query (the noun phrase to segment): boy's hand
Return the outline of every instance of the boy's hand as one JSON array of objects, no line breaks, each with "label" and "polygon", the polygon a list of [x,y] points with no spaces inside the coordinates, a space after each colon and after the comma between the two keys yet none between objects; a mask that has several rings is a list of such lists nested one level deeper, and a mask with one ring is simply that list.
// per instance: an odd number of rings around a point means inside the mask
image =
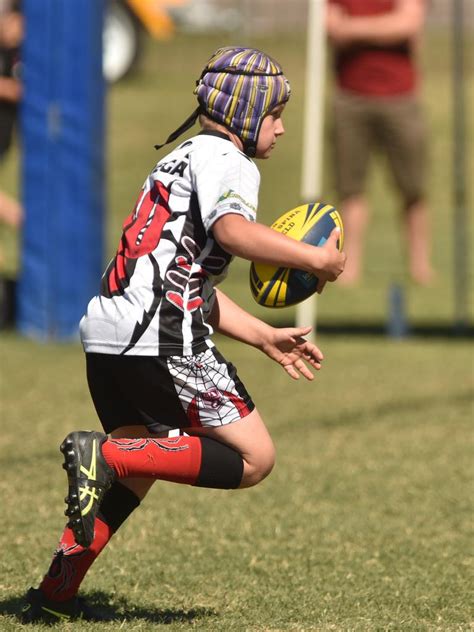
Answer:
[{"label": "boy's hand", "polygon": [[261,346],[262,351],[277,363],[281,365],[291,378],[299,380],[299,373],[308,380],[314,380],[314,375],[307,365],[320,371],[323,355],[317,346],[301,337],[306,335],[311,331],[312,327],[286,328],[271,328],[269,331],[268,335]]},{"label": "boy's hand", "polygon": [[340,237],[340,228],[334,228],[325,244],[321,248],[324,253],[324,262],[322,266],[320,265],[314,273],[317,277],[319,281],[317,289],[317,293],[321,293],[327,281],[331,282],[335,281],[344,270],[346,259],[346,253],[338,251],[337,242]]}]

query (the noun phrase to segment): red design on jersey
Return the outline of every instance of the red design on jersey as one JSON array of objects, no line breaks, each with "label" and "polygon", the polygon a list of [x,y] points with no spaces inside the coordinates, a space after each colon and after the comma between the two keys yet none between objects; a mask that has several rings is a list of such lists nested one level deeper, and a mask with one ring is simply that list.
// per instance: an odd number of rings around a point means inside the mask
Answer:
[{"label": "red design on jersey", "polygon": [[204,302],[202,298],[198,297],[193,299],[189,299],[185,302],[182,294],[177,293],[179,292],[167,291],[166,296],[167,300],[180,309],[182,312],[187,311],[192,313],[198,309]]},{"label": "red design on jersey", "polygon": [[107,297],[123,294],[135,269],[137,259],[150,253],[158,246],[164,226],[171,214],[168,203],[170,194],[169,190],[159,181],[153,181],[151,188],[147,191],[141,192],[133,211],[124,221],[121,241],[115,258],[111,263],[104,276],[102,292]]},{"label": "red design on jersey", "polygon": [[[167,300],[183,312],[194,312],[204,303],[203,299],[199,296],[202,285],[202,280],[206,273],[201,266],[197,266],[193,274],[191,276],[192,265],[195,261],[196,257],[200,255],[200,249],[194,240],[185,235],[181,240],[181,244],[189,255],[187,256],[180,255],[175,258],[175,269],[169,270],[166,275],[167,279],[180,290],[166,292],[166,296]],[[184,297],[184,292],[188,287],[188,295],[186,300]]]},{"label": "red design on jersey", "polygon": [[[194,263],[201,253],[201,250],[194,240],[188,236],[184,236],[181,241],[181,244],[188,254],[187,256],[179,255],[175,258],[175,268],[170,270],[166,274],[166,279],[179,288],[179,290],[170,290],[166,292],[166,297],[168,301],[177,307],[182,311],[193,312],[197,310],[204,302],[200,296],[203,280],[208,274],[207,270],[200,264],[196,264],[192,270]],[[215,256],[208,256],[203,263],[210,272],[216,271],[222,269],[226,262],[223,257]],[[184,292],[188,289],[187,299],[184,298]]]}]

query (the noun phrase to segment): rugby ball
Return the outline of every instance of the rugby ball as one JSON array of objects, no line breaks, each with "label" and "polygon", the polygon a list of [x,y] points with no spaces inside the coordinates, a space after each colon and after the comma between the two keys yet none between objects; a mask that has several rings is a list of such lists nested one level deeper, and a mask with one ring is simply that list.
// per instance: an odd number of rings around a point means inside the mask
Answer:
[{"label": "rugby ball", "polygon": [[[301,302],[316,292],[318,281],[317,277],[312,274],[302,270],[257,263],[252,263],[250,269],[250,286],[253,297],[258,304],[266,307],[277,308],[292,306]],[[343,227],[342,220],[337,210],[331,205],[323,203],[308,203],[300,206],[284,214],[273,223],[271,228],[296,240],[315,246],[323,246],[333,229],[339,226],[341,233],[337,244],[340,251],[343,247]]]}]

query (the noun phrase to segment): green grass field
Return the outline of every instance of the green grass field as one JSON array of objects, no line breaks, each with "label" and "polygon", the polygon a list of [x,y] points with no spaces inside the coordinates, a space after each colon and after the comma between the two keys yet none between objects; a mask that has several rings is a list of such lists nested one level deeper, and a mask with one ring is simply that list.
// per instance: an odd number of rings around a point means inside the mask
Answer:
[{"label": "green grass field", "polygon": [[[222,349],[237,365],[252,390],[276,442],[278,456],[275,471],[260,487],[238,492],[210,491],[158,482],[139,511],[116,537],[83,584],[85,593],[107,605],[125,620],[122,629],[153,630],[169,622],[168,629],[231,630],[441,630],[469,630],[473,614],[469,591],[472,545],[472,404],[468,372],[472,356],[465,343],[424,342],[390,343],[383,339],[321,339],[328,360],[316,383],[291,382],[276,365],[251,351],[222,340]],[[78,345],[40,345],[5,335],[2,356],[10,358],[2,398],[1,471],[2,525],[1,538],[0,630],[18,629],[14,615],[23,591],[42,577],[64,522],[62,515],[65,478],[57,445],[71,428],[98,428],[84,381],[82,353]],[[119,622],[95,625],[94,629],[118,629]],[[86,630],[92,625],[75,624],[73,629]]]},{"label": "green grass field", "polygon": [[[271,476],[255,489],[229,492],[198,489],[159,482],[93,567],[82,587],[85,595],[117,616],[109,624],[63,623],[62,630],[124,630],[295,631],[465,631],[474,629],[472,589],[473,517],[473,343],[461,338],[391,340],[383,337],[321,336],[317,339],[327,358],[315,383],[293,382],[278,367],[253,350],[219,338],[219,347],[238,367],[270,429],[277,448],[277,464]],[[39,344],[5,331],[0,334],[1,357],[0,372],[0,488],[2,527],[0,537],[0,631],[24,629],[17,619],[23,592],[42,579],[64,524],[65,477],[58,445],[71,429],[99,427],[88,395],[80,344]],[[431,36],[424,49],[425,97],[433,133],[430,199],[433,210],[436,287],[420,290],[407,283],[397,225],[395,202],[380,167],[375,170],[370,189],[375,208],[368,239],[366,277],[360,288],[347,291],[332,285],[317,303],[321,321],[386,319],[386,292],[391,281],[404,282],[411,322],[449,323],[452,318],[452,262],[448,40],[440,34]],[[153,144],[165,138],[194,107],[190,88],[203,63],[222,37],[179,37],[170,43],[148,46],[140,74],[110,90],[108,185],[109,196],[108,255],[114,252],[121,223],[156,157]],[[298,200],[300,166],[303,41],[295,38],[249,40],[281,59],[295,90],[286,118],[287,134],[271,161],[262,165],[261,218],[267,223]],[[236,262],[225,289],[243,305],[261,317],[290,319],[292,312],[269,312],[252,305],[247,283],[248,263]],[[3,229],[0,237],[7,271],[17,269],[17,249],[11,234]],[[7,188],[14,191],[15,155],[2,172]],[[333,200],[329,166],[325,178],[326,199]]]}]

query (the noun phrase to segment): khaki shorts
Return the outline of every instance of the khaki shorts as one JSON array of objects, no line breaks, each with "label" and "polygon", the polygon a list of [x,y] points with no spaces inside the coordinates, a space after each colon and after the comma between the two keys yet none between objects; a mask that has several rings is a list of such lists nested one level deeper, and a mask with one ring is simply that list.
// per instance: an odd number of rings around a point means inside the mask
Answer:
[{"label": "khaki shorts", "polygon": [[424,196],[426,153],[426,133],[424,120],[419,101],[413,95],[393,98],[369,98],[338,90],[334,97],[334,148],[336,183],[338,194],[342,200],[363,193],[371,154],[376,150],[386,155],[396,184],[406,204],[414,203]]}]

